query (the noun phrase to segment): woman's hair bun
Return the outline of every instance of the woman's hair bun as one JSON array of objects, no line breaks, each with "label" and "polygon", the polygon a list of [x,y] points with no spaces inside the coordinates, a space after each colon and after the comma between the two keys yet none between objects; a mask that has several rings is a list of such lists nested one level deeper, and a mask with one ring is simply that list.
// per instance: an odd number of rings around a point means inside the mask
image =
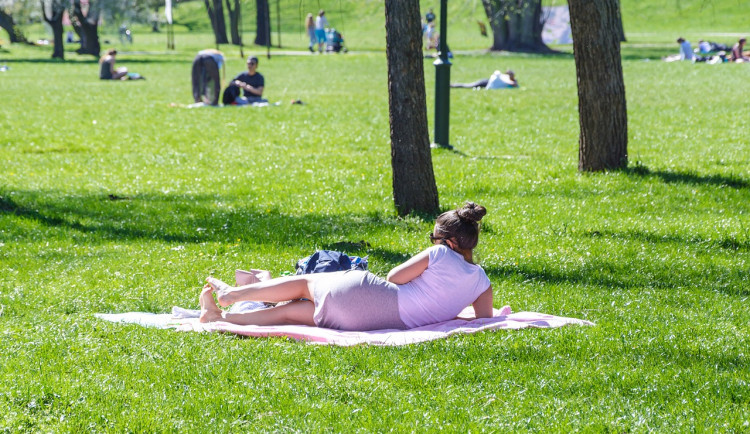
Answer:
[{"label": "woman's hair bun", "polygon": [[484,217],[486,213],[486,209],[484,207],[473,202],[467,202],[462,208],[457,210],[459,218],[473,222],[479,222]]}]

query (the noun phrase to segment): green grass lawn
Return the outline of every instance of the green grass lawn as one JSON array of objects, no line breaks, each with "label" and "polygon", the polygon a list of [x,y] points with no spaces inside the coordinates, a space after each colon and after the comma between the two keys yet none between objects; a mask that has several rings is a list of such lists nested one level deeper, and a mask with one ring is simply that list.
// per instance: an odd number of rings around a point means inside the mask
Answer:
[{"label": "green grass lawn", "polygon": [[[597,326],[483,333],[399,348],[315,346],[283,339],[245,339],[230,335],[183,333],[102,322],[93,313],[134,311],[167,312],[173,305],[195,308],[203,279],[210,274],[230,281],[234,268],[263,267],[278,275],[317,248],[334,248],[370,258],[370,270],[381,274],[428,245],[432,222],[418,217],[396,218],[392,200],[385,55],[379,50],[347,55],[261,57],[259,70],[266,76],[266,96],[281,105],[259,109],[171,107],[190,103],[190,62],[205,35],[192,34],[176,54],[137,54],[157,50],[156,41],[139,43],[117,60],[148,80],[121,83],[99,82],[95,60],[70,53],[65,64],[49,60],[49,48],[11,46],[0,53],[0,63],[10,66],[0,77],[0,341],[0,431],[54,432],[433,431],[735,431],[750,431],[750,170],[750,129],[746,99],[736,92],[748,85],[750,66],[662,63],[654,46],[625,45],[623,65],[627,92],[630,169],[620,172],[581,175],[577,170],[578,122],[575,71],[572,55],[456,55],[451,70],[452,81],[473,81],[508,66],[516,71],[521,89],[495,92],[456,90],[451,93],[451,141],[458,151],[432,151],[442,208],[449,209],[471,199],[488,207],[477,255],[493,283],[496,306],[588,319]],[[429,118],[432,123],[434,68],[425,60]],[[226,80],[245,68],[242,58],[228,55]],[[653,39],[671,52],[672,26]]]}]

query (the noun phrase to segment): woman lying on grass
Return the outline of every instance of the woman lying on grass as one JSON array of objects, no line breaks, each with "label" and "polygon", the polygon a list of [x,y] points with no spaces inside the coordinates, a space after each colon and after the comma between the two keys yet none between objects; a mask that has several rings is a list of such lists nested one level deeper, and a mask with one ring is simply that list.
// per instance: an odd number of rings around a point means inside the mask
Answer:
[{"label": "woman lying on grass", "polygon": [[[477,318],[488,318],[493,316],[493,296],[490,281],[481,267],[473,263],[473,250],[478,242],[479,222],[486,213],[485,208],[468,201],[463,208],[443,213],[437,218],[433,233],[429,234],[433,245],[390,271],[386,280],[365,271],[354,270],[283,277],[239,287],[233,287],[209,276],[200,296],[201,322],[222,321],[240,325],[304,325],[346,330],[408,329],[453,319],[469,304],[473,305]],[[259,311],[240,313],[223,311],[218,305],[225,307],[240,301],[290,302],[286,304]],[[213,293],[217,294],[218,304],[214,301]]]}]

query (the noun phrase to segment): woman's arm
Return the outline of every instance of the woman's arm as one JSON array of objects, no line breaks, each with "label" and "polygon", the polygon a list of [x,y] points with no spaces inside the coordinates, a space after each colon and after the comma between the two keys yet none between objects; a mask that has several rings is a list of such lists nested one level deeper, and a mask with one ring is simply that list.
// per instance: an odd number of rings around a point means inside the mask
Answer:
[{"label": "woman's arm", "polygon": [[491,284],[472,304],[474,309],[476,318],[489,318],[493,317],[493,294]]},{"label": "woman's arm", "polygon": [[397,266],[390,271],[387,276],[387,281],[397,284],[404,284],[409,282],[423,273],[427,269],[429,262],[429,251],[426,250],[414,256],[405,262]]}]

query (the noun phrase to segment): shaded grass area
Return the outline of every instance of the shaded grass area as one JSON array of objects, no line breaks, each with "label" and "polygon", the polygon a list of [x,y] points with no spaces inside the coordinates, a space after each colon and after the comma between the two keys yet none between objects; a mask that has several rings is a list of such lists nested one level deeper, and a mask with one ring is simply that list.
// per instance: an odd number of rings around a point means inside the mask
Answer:
[{"label": "shaded grass area", "polygon": [[[742,65],[711,66],[641,61],[654,53],[633,48],[624,65],[629,114],[629,170],[589,175],[577,173],[578,122],[574,64],[570,55],[460,55],[453,59],[452,81],[473,81],[510,66],[518,73],[521,89],[505,92],[457,90],[451,92],[451,140],[458,152],[433,150],[433,163],[444,210],[471,199],[489,207],[477,256],[493,282],[495,306],[589,319],[597,326],[487,333],[398,348],[327,348],[278,339],[244,339],[229,335],[187,334],[100,322],[93,313],[135,311],[168,312],[171,306],[197,307],[197,292],[207,274],[230,280],[235,268],[261,267],[278,274],[292,269],[296,260],[319,248],[335,248],[370,258],[370,269],[380,275],[426,246],[433,225],[429,217],[395,218],[392,204],[385,59],[382,53],[340,56],[281,56],[260,60],[268,99],[281,105],[262,109],[241,108],[189,109],[191,54],[118,56],[118,62],[146,76],[148,80],[125,83],[100,82],[94,62],[49,63],[37,49],[13,46],[11,69],[1,75],[4,102],[0,107],[0,154],[5,164],[0,190],[0,401],[0,427],[5,431],[317,431],[322,430],[467,431],[745,431],[750,421],[747,354],[750,318],[748,306],[750,173],[745,102],[727,90],[741,88],[750,71]],[[429,110],[432,114],[434,79],[430,59],[425,60]],[[244,68],[241,58],[228,58],[226,80]]]}]

